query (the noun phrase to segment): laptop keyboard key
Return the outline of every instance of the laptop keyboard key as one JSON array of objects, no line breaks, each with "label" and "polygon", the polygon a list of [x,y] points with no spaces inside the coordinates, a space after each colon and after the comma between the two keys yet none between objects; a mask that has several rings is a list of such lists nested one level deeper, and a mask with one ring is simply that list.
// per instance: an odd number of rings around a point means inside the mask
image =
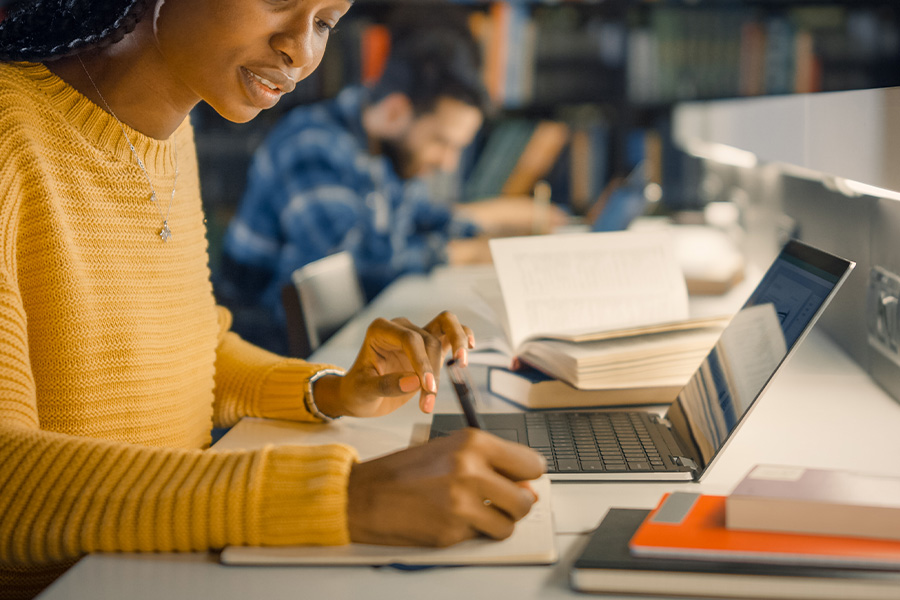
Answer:
[{"label": "laptop keyboard key", "polygon": [[537,428],[529,428],[527,431],[528,442],[531,447],[541,447],[550,446],[550,441],[549,436],[545,430]]},{"label": "laptop keyboard key", "polygon": [[557,460],[557,470],[560,472],[576,472],[580,470],[579,462],[573,458],[561,459],[563,458]]},{"label": "laptop keyboard key", "polygon": [[605,470],[601,461],[597,460],[583,460],[581,463],[583,471],[594,472],[600,472]]}]

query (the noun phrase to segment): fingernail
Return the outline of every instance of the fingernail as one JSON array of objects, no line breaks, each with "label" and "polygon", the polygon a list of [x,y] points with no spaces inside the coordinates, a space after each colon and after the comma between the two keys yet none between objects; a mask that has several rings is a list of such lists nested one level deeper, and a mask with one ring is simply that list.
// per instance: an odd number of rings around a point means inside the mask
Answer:
[{"label": "fingernail", "polygon": [[467,350],[464,348],[459,348],[456,354],[456,357],[460,364],[465,367],[468,361],[467,356]]},{"label": "fingernail", "polygon": [[474,335],[469,335],[468,338],[468,345],[470,349],[474,349],[475,347],[475,339]]},{"label": "fingernail", "polygon": [[425,399],[424,408],[424,412],[429,413],[433,412],[435,404],[435,395],[427,395]]},{"label": "fingernail", "polygon": [[410,376],[404,377],[399,380],[399,386],[401,391],[406,393],[416,391],[420,386],[419,378],[414,375]]},{"label": "fingernail", "polygon": [[425,374],[425,389],[431,392],[437,392],[436,380],[433,373],[429,372]]},{"label": "fingernail", "polygon": [[536,502],[540,499],[538,495],[533,489],[528,482],[520,482],[520,486],[530,498],[532,502]]}]

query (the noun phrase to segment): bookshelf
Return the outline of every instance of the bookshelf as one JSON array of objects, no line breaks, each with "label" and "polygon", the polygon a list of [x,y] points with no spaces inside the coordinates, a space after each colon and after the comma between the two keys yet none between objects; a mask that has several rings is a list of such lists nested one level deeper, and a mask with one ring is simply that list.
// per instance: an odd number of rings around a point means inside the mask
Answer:
[{"label": "bookshelf", "polygon": [[[891,0],[819,1],[793,0],[657,0],[526,0],[508,1],[470,0],[453,2],[475,33],[482,49],[485,81],[498,109],[472,147],[463,166],[464,177],[477,172],[486,150],[499,147],[506,152],[521,152],[526,144],[491,140],[495,133],[503,137],[518,123],[535,128],[544,119],[567,124],[573,134],[548,177],[553,181],[554,200],[567,202],[576,213],[585,212],[610,180],[626,176],[646,151],[648,134],[667,141],[671,108],[676,102],[882,87],[900,85],[900,4]],[[202,105],[194,113],[203,189],[209,219],[211,252],[214,270],[218,259],[218,240],[242,194],[246,169],[254,148],[283,114],[295,106],[334,96],[344,86],[370,77],[383,50],[383,30],[397,11],[416,6],[428,10],[429,0],[357,0],[330,44],[321,68],[274,108],[246,125],[229,124]],[[654,172],[673,172],[672,168],[655,168]],[[682,206],[691,199],[678,198],[675,202]],[[495,181],[482,189],[503,185]]]}]

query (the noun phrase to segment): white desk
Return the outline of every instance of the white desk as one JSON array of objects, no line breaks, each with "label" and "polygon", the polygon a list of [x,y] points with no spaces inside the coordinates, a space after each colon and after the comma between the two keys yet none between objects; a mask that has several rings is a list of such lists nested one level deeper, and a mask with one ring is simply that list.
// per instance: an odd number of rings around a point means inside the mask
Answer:
[{"label": "white desk", "polygon": [[[763,397],[720,460],[700,483],[553,483],[553,502],[561,561],[549,567],[498,567],[442,568],[411,572],[369,568],[294,568],[224,567],[211,554],[93,555],[82,560],[39,597],[43,600],[165,599],[174,600],[261,598],[399,599],[418,598],[458,600],[461,594],[472,599],[489,598],[544,599],[585,597],[568,589],[567,570],[584,541],[584,533],[597,524],[610,506],[652,508],[664,492],[680,488],[725,495],[755,463],[794,464],[808,466],[863,469],[900,476],[900,406],[827,337],[815,328]],[[488,270],[440,270],[430,277],[407,277],[393,285],[315,355],[315,359],[345,365],[351,364],[368,323],[377,316],[404,316],[423,322],[445,307],[453,310],[480,335],[492,334],[497,328],[472,308],[467,282]],[[402,448],[418,436],[431,418],[419,413],[415,401],[391,415],[377,420],[344,419],[331,426],[310,426],[258,420],[244,420],[221,441],[222,447],[255,447],[263,443],[314,443],[318,441],[353,440],[365,458]],[[447,386],[442,386],[437,403],[438,412],[457,412],[454,399]],[[731,310],[740,304],[740,290],[737,296],[719,301]],[[506,404],[496,401],[489,409],[510,409]]]}]

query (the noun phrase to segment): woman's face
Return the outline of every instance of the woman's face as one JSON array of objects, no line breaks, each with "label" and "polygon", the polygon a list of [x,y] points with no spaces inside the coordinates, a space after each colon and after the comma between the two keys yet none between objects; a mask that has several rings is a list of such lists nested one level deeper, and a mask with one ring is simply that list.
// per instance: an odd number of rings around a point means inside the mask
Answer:
[{"label": "woman's face", "polygon": [[314,71],[321,61],[329,36],[340,18],[349,10],[353,0],[160,0],[154,24],[156,45],[166,67],[180,83],[226,118],[236,122],[247,122],[261,111],[272,107],[301,80]]}]

